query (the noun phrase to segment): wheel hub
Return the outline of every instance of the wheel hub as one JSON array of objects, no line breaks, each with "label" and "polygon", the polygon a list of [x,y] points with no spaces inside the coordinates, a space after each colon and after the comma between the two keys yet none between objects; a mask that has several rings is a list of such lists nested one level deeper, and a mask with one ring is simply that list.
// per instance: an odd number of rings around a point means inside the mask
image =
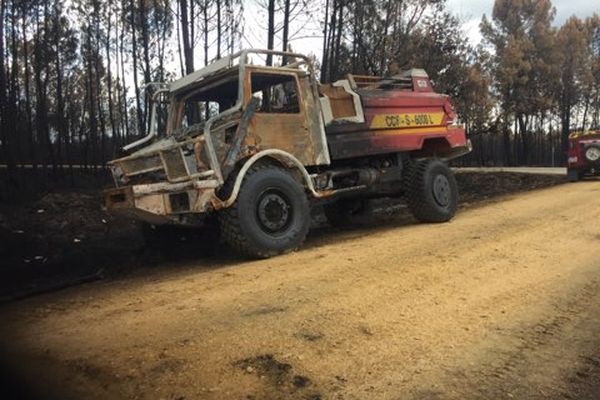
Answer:
[{"label": "wheel hub", "polygon": [[433,195],[435,200],[440,206],[445,207],[449,205],[450,201],[451,193],[450,184],[448,178],[444,175],[440,174],[435,177],[433,184]]},{"label": "wheel hub", "polygon": [[594,162],[599,160],[600,158],[600,148],[596,147],[592,147],[588,148],[585,154],[586,157],[590,162]]},{"label": "wheel hub", "polygon": [[291,219],[291,206],[287,198],[283,194],[276,191],[267,191],[260,197],[257,208],[258,219],[263,228],[267,231],[272,233],[284,230],[288,226]]}]

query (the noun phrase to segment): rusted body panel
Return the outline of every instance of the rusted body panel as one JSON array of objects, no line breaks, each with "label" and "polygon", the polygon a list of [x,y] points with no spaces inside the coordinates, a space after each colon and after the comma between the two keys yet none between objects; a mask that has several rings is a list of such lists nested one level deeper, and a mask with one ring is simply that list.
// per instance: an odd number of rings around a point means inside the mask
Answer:
[{"label": "rusted body panel", "polygon": [[332,118],[337,119],[348,117],[354,117],[356,114],[354,105],[352,95],[346,91],[344,87],[338,86],[337,87],[330,84],[324,84],[320,86],[319,90],[329,101],[332,112]]},{"label": "rusted body panel", "polygon": [[296,99],[298,107],[297,112],[265,112],[261,110],[257,110],[250,123],[246,145],[253,147],[257,151],[271,149],[280,149],[292,154],[307,166],[320,165],[329,163],[326,143],[324,139],[324,129],[319,109],[316,105],[315,94],[308,75],[304,73],[288,68],[273,68],[249,66],[246,69],[244,84],[244,103],[248,103],[257,89],[252,87],[252,80],[255,75],[265,76],[288,77],[296,88]]}]

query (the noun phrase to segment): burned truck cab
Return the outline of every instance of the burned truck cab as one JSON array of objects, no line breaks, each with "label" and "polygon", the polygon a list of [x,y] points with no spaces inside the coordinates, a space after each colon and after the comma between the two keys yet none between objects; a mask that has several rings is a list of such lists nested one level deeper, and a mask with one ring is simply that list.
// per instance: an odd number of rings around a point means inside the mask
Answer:
[{"label": "burned truck cab", "polygon": [[162,88],[161,94],[169,97],[168,117],[162,132],[157,132],[157,119],[152,117],[151,132],[148,137],[124,148],[129,150],[146,145],[126,156],[109,162],[116,188],[104,191],[105,207],[116,212],[126,214],[153,224],[200,224],[207,212],[227,206],[228,200],[217,195],[217,189],[223,186],[231,172],[238,167],[239,161],[250,157],[260,151],[275,149],[272,156],[276,158],[283,152],[293,154],[296,162],[306,166],[328,164],[329,159],[323,124],[317,101],[318,93],[310,60],[301,54],[286,54],[289,63],[283,67],[260,66],[252,63],[251,56],[264,56],[268,51],[247,50],[219,60]]}]

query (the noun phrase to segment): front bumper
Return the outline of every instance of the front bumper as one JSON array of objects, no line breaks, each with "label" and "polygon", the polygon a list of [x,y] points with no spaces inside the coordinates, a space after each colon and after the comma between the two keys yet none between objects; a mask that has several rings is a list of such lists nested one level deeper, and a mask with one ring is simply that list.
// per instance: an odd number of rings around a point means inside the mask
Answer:
[{"label": "front bumper", "polygon": [[165,182],[149,184],[133,185],[105,190],[103,194],[104,206],[110,212],[124,215],[153,224],[193,224],[199,215],[212,210],[212,202],[215,196],[215,190],[219,183],[215,180],[203,180],[175,184]]}]

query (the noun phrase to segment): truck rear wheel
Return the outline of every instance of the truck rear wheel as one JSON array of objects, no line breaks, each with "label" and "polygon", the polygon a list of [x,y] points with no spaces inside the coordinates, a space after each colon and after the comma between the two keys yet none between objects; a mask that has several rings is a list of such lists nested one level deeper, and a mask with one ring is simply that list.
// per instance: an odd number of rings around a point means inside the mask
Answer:
[{"label": "truck rear wheel", "polygon": [[409,168],[408,174],[406,180],[406,200],[409,208],[415,218],[422,222],[445,222],[450,220],[455,214],[458,203],[458,190],[456,180],[453,173],[445,163],[436,159],[428,159],[416,163]]},{"label": "truck rear wheel", "polygon": [[266,258],[291,251],[297,248],[304,242],[310,226],[310,208],[303,186],[296,181],[289,173],[282,168],[270,165],[258,165],[251,168],[245,177],[235,203],[230,207],[220,212],[220,221],[222,238],[227,244],[244,255],[256,258]]}]

